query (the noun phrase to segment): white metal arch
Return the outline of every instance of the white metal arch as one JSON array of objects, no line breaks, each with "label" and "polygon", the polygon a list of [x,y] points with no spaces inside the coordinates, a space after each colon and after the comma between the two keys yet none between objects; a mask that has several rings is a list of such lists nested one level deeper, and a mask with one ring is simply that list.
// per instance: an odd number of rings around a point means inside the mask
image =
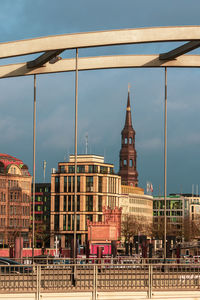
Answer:
[{"label": "white metal arch", "polygon": [[115,30],[107,31],[91,32],[70,34],[37,38],[24,40],[5,43],[0,43],[0,58],[6,58],[16,56],[25,55],[53,50],[63,49],[61,50],[80,48],[117,45],[128,44],[144,43],[161,42],[184,41],[200,40],[200,26],[181,26],[179,27],[160,27],[150,28],[128,29]]},{"label": "white metal arch", "polygon": [[200,26],[182,26],[180,27],[166,27],[150,28],[128,29],[70,34],[65,35],[53,36],[3,43],[0,44],[0,58],[6,58],[37,53],[45,52],[34,61],[27,63],[4,65],[0,66],[0,78],[50,73],[75,71],[75,59],[64,59],[53,65],[49,64],[48,61],[63,51],[69,49],[92,47],[107,46],[127,44],[147,43],[160,42],[188,41],[190,42],[172,51],[173,53],[149,55],[132,55],[89,57],[80,58],[78,64],[78,70],[90,70],[99,69],[118,68],[153,67],[200,67],[200,55],[182,55],[200,46]]},{"label": "white metal arch", "polygon": [[[93,70],[103,69],[122,68],[142,68],[175,67],[189,67],[193,68],[196,67],[200,67],[200,55],[185,55],[181,56],[174,60],[162,61],[159,59],[159,55],[120,55],[115,56],[109,56],[93,57],[79,58],[78,63],[78,71]],[[26,63],[8,65],[0,66],[0,78],[5,78],[12,77],[33,75],[64,72],[68,72],[75,71],[75,66],[76,62],[75,59],[63,59],[54,64],[46,63],[45,67],[43,66],[38,68],[28,69]]]}]

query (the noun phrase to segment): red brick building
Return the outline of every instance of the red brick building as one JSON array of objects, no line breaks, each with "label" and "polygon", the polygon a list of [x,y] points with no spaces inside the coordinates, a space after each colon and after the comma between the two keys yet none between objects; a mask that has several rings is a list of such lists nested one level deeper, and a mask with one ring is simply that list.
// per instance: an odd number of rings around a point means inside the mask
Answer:
[{"label": "red brick building", "polygon": [[18,159],[7,154],[0,154],[0,246],[9,245],[13,245],[14,241],[17,236],[23,237],[24,245],[25,247],[29,246],[30,229],[31,215],[31,186],[32,178],[29,173],[28,168],[23,162],[22,160]]},{"label": "red brick building", "polygon": [[88,220],[88,238],[90,250],[91,255],[92,254],[97,254],[97,248],[99,247],[103,248],[103,254],[111,254],[111,246],[112,242],[116,242],[116,243],[120,240],[121,236],[121,218],[122,208],[114,207],[116,208],[112,209],[109,207],[104,207],[103,210],[103,218],[102,222],[92,222]]}]

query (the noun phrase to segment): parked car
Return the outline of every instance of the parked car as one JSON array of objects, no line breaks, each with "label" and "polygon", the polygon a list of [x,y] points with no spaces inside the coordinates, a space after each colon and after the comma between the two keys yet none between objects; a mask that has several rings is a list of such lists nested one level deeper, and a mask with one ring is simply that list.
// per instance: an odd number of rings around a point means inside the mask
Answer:
[{"label": "parked car", "polygon": [[30,266],[23,265],[20,263],[16,261],[6,258],[4,258],[0,257],[0,272],[3,273],[28,273],[32,272],[32,267]]}]

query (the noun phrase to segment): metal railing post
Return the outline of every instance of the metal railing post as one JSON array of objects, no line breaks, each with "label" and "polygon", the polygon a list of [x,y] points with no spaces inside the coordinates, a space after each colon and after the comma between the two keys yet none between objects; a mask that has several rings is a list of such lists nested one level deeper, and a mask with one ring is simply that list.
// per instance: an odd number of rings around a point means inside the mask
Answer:
[{"label": "metal railing post", "polygon": [[97,265],[94,265],[93,268],[93,293],[92,298],[93,300],[97,300]]},{"label": "metal railing post", "polygon": [[36,268],[36,300],[39,300],[40,299],[40,295],[41,279],[41,267],[39,264]]},{"label": "metal railing post", "polygon": [[149,265],[148,268],[148,297],[149,299],[152,298],[152,276],[153,270],[152,265]]}]

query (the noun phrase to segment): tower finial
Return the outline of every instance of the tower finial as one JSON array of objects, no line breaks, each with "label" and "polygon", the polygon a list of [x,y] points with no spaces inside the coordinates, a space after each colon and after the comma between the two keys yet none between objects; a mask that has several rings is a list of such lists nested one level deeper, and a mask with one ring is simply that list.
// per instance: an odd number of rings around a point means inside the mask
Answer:
[{"label": "tower finial", "polygon": [[128,93],[127,106],[127,111],[130,111],[130,83],[128,83]]},{"label": "tower finial", "polygon": [[130,93],[130,87],[131,87],[129,82],[128,85],[128,93]]}]

